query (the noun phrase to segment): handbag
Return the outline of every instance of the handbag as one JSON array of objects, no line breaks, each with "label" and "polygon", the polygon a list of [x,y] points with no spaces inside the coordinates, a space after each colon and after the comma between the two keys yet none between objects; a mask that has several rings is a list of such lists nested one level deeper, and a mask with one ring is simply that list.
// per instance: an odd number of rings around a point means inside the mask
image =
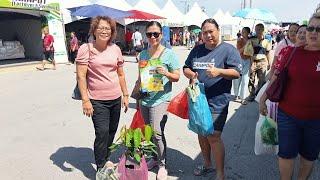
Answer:
[{"label": "handbag", "polygon": [[82,100],[81,94],[78,86],[78,82],[74,88],[72,95],[72,99],[77,100]]},{"label": "handbag", "polygon": [[[78,82],[77,81],[75,88],[74,86],[73,92],[71,97],[73,98],[71,99],[78,100],[82,100],[81,94],[78,86]],[[89,44],[87,44],[89,52],[89,59],[91,59],[90,47]]]},{"label": "handbag", "polygon": [[288,78],[288,67],[290,63],[294,53],[296,50],[296,48],[294,48],[291,53],[286,64],[285,65],[283,69],[278,75],[276,79],[269,87],[266,91],[267,98],[271,101],[274,102],[278,102],[282,99],[284,90],[285,90],[286,85]]}]

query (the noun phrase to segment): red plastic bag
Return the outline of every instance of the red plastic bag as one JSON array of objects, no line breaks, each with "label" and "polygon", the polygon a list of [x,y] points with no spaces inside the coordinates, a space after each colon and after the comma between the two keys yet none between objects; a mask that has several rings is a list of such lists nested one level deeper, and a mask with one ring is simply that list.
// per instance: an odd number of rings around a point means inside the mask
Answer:
[{"label": "red plastic bag", "polygon": [[189,119],[189,115],[188,110],[189,110],[188,105],[188,101],[187,92],[184,90],[172,99],[168,106],[168,112],[174,114],[183,119]]},{"label": "red plastic bag", "polygon": [[139,128],[143,129],[145,125],[145,124],[144,120],[140,111],[140,109],[138,109],[135,113],[131,123],[130,128],[134,129]]}]

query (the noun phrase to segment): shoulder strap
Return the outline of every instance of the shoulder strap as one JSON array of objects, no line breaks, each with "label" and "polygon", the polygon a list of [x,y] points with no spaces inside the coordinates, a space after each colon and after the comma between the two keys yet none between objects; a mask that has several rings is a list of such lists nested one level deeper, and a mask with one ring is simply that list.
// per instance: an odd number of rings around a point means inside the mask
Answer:
[{"label": "shoulder strap", "polygon": [[290,55],[286,64],[285,63],[285,67],[286,69],[289,65],[292,59],[293,55],[295,52],[297,48],[298,47],[294,47],[294,48],[290,54]]},{"label": "shoulder strap", "polygon": [[284,38],[285,41],[287,46],[289,45],[287,40],[288,39]]},{"label": "shoulder strap", "polygon": [[159,59],[161,57],[166,49],[166,46],[162,51],[158,57]]}]

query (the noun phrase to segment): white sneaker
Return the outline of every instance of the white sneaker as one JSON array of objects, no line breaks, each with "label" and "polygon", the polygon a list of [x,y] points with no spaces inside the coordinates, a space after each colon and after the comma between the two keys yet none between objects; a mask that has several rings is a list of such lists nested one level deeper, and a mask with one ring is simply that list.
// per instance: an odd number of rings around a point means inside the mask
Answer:
[{"label": "white sneaker", "polygon": [[157,178],[157,180],[167,180],[168,173],[166,169],[164,168],[166,167],[160,167],[158,171]]}]

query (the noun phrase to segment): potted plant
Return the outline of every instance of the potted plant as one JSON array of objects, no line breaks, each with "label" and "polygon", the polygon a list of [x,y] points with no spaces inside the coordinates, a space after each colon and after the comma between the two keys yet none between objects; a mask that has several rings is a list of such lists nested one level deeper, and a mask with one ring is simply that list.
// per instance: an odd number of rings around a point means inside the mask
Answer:
[{"label": "potted plant", "polygon": [[121,129],[119,138],[109,147],[111,152],[113,152],[121,146],[124,146],[126,149],[119,162],[117,167],[117,171],[120,175],[120,180],[137,180],[135,179],[144,180],[148,180],[148,169],[145,158],[147,156],[152,156],[153,153],[158,154],[155,150],[156,145],[150,141],[154,132],[149,125],[144,125],[143,129],[139,128],[126,128],[126,126],[122,127]]},{"label": "potted plant", "polygon": [[126,147],[126,150],[125,155],[130,158],[131,158],[136,161],[136,163],[140,164],[140,163],[142,156],[150,156],[154,153],[157,154],[157,153],[154,148],[157,146],[151,141],[154,132],[151,127],[150,125],[145,125],[143,129],[139,128],[127,128],[124,125],[121,129],[119,138],[109,147],[111,153],[118,149],[121,145],[122,146]]}]

